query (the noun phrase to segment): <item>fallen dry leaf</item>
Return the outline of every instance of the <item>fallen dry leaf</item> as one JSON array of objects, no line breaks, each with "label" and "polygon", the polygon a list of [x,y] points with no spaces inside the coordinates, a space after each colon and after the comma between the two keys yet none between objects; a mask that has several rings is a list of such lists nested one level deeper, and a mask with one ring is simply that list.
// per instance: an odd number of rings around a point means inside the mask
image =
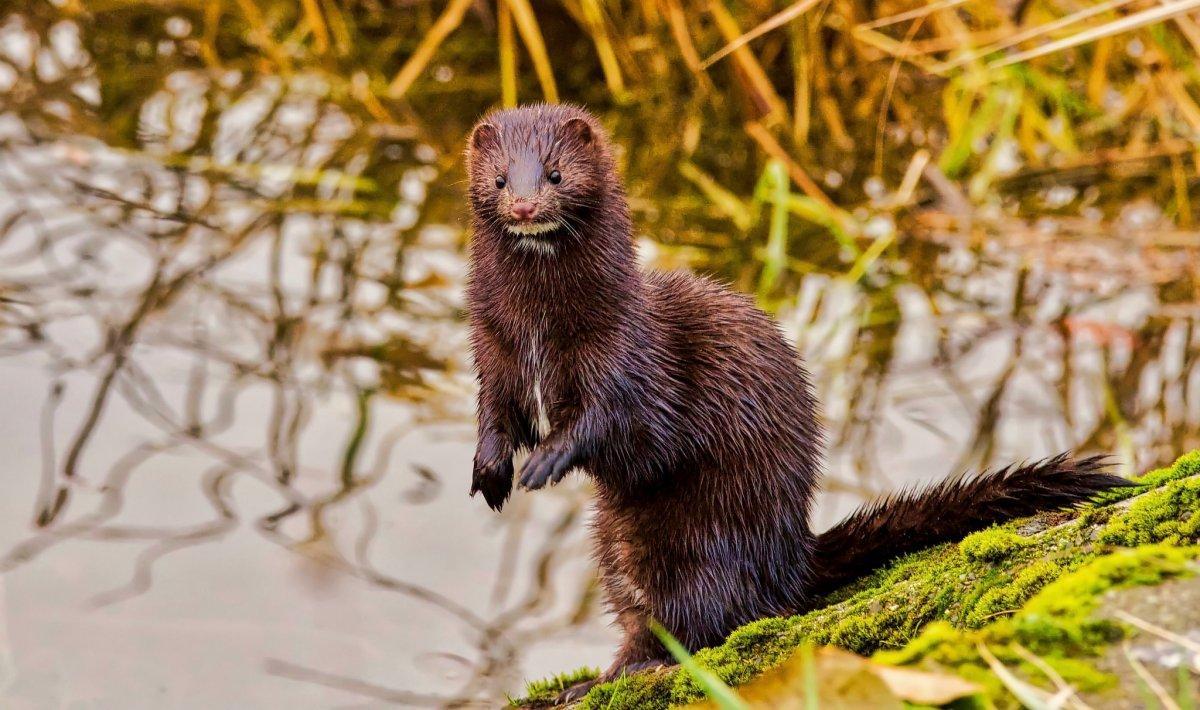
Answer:
[{"label": "fallen dry leaf", "polygon": [[977,693],[981,690],[977,685],[950,674],[921,671],[912,669],[871,664],[877,673],[897,696],[911,703],[927,705],[942,705]]},{"label": "fallen dry leaf", "polygon": [[[798,652],[782,664],[753,681],[736,689],[739,696],[752,708],[769,708],[781,710],[801,710],[806,708],[806,685],[810,672],[814,676],[817,706],[822,710],[848,710],[866,708],[885,710],[903,708],[903,701],[923,705],[942,705],[979,692],[979,687],[954,675],[886,666],[837,648],[821,648],[812,655],[811,667],[807,669],[804,655]],[[717,707],[710,701],[687,706],[695,710]]]}]

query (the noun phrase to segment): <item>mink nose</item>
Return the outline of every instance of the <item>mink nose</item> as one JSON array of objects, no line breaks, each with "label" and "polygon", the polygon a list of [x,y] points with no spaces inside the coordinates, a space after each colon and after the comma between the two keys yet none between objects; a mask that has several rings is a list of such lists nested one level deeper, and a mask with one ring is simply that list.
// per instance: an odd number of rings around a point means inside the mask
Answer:
[{"label": "mink nose", "polygon": [[513,203],[511,207],[511,216],[517,220],[526,221],[532,220],[537,213],[537,208],[535,204],[522,200],[518,200]]}]

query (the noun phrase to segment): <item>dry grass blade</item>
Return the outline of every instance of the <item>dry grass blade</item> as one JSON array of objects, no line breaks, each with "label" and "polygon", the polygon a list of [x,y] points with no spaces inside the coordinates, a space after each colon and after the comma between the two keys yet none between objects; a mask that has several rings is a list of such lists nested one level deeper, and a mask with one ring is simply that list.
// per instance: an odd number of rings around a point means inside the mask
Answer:
[{"label": "dry grass blade", "polygon": [[[901,65],[901,60],[899,56],[895,56],[889,71],[884,96],[880,102],[876,130],[875,161],[875,174],[879,175],[883,174],[884,150],[884,142],[888,112],[897,80],[899,76]],[[911,24],[905,35],[903,42],[904,47],[908,46],[924,24],[926,16],[922,16]]]},{"label": "dry grass blade", "polygon": [[[743,46],[734,50],[734,59],[748,85],[746,88],[757,98],[768,122],[787,117],[787,106],[775,90],[763,67],[753,53]],[[742,35],[741,29],[733,15],[726,9],[720,0],[710,0],[708,4],[718,30],[728,42],[732,42]]]},{"label": "dry grass blade", "polygon": [[703,66],[686,25],[686,18],[678,0],[665,0],[667,18],[672,35],[688,68],[699,75],[703,70]]},{"label": "dry grass blade", "polygon": [[1170,631],[1122,610],[1117,610],[1114,615],[1126,622],[1159,637],[1177,644],[1196,654],[1200,654],[1200,644],[1193,640]]},{"label": "dry grass blade", "polygon": [[892,203],[898,206],[907,205],[911,200],[921,177],[932,158],[931,153],[925,149],[919,149],[913,156],[907,168]]},{"label": "dry grass blade", "polygon": [[1187,40],[1196,54],[1200,54],[1200,28],[1192,18],[1187,16],[1178,16],[1173,21]]},{"label": "dry grass blade", "polygon": [[1099,39],[1157,23],[1200,8],[1200,0],[1179,0],[1181,1],[1144,10],[1108,23],[1082,31],[1072,36],[1048,43],[1039,47],[993,62],[988,65],[989,69],[1001,68],[1090,42]]},{"label": "dry grass blade", "polygon": [[1184,83],[1184,78],[1180,73],[1166,71],[1156,73],[1155,77],[1163,87],[1164,93],[1171,97],[1184,120],[1188,123],[1194,132],[1200,132],[1200,108],[1190,95]]},{"label": "dry grass blade", "polygon": [[798,0],[798,1],[730,42],[703,62],[700,69],[706,69],[751,41],[795,19],[816,5],[823,0]]},{"label": "dry grass blade", "polygon": [[699,54],[696,49],[686,22],[686,17],[678,0],[663,0],[665,6],[666,16],[670,31],[683,59],[685,64],[699,83],[702,90],[711,92],[715,89],[708,75],[704,72]]},{"label": "dry grass blade", "polygon": [[502,105],[508,109],[517,106],[516,60],[514,31],[512,13],[507,0],[498,0],[497,7],[499,65]]},{"label": "dry grass blade", "polygon": [[1005,38],[1000,41],[967,54],[948,62],[944,66],[948,69],[964,65],[986,55],[1003,50],[1029,40],[1034,39],[1089,18],[1114,10],[1131,3],[1136,0],[1110,0],[1083,9],[1048,23],[1036,25]]},{"label": "dry grass blade", "polygon": [[755,220],[755,216],[740,198],[722,186],[715,180],[692,163],[686,161],[679,164],[678,170],[682,176],[697,187],[711,203],[734,222],[738,229],[745,231],[751,227]]},{"label": "dry grass blade", "polygon": [[509,5],[516,21],[517,29],[528,51],[546,101],[552,103],[557,103],[559,99],[556,85],[548,55],[538,21],[528,0],[505,0]]},{"label": "dry grass blade", "polygon": [[441,43],[461,24],[466,12],[472,4],[474,0],[450,0],[450,3],[425,34],[416,49],[399,71],[389,86],[388,95],[395,98],[403,96],[432,59]]},{"label": "dry grass blade", "polygon": [[1164,710],[1181,710],[1180,706],[1170,696],[1162,685],[1131,652],[1129,643],[1122,643],[1122,650],[1129,664],[1137,675],[1154,695]]},{"label": "dry grass blade", "polygon": [[626,91],[620,68],[608,29],[605,24],[603,14],[598,0],[579,0],[583,16],[596,49],[604,78],[610,92],[619,99],[624,96]]},{"label": "dry grass blade", "polygon": [[820,188],[807,172],[794,160],[765,127],[756,122],[748,122],[745,127],[746,132],[761,146],[766,153],[784,163],[788,169],[789,176],[805,194],[836,212],[841,212],[832,201]]},{"label": "dry grass blade", "polygon": [[909,20],[924,17],[936,11],[953,7],[963,4],[967,0],[941,0],[912,10],[857,25],[854,29],[857,31],[874,29]]},{"label": "dry grass blade", "polygon": [[[1110,38],[1105,38],[1097,41],[1093,53],[1092,67],[1088,72],[1085,88],[1085,94],[1088,100],[1096,105],[1101,105],[1109,89],[1112,85],[1109,69],[1109,64],[1114,50],[1114,40]],[[1032,140],[1024,146],[1025,151],[1036,150]]]},{"label": "dry grass blade", "polygon": [[353,97],[360,102],[372,117],[381,124],[391,126],[396,130],[396,120],[382,104],[370,84],[370,80],[365,72],[358,72],[350,79],[350,92]]},{"label": "dry grass blade", "polygon": [[345,16],[337,4],[337,0],[319,0],[322,6],[323,16],[336,51],[341,56],[349,56],[353,48],[354,41],[351,35],[351,28]]},{"label": "dry grass blade", "polygon": [[1061,692],[1052,696],[1045,691],[1035,687],[1015,676],[984,644],[980,643],[976,647],[979,654],[992,671],[1003,684],[1023,705],[1031,710],[1056,710],[1064,705],[1069,696]]},{"label": "dry grass blade", "polygon": [[1090,706],[1076,697],[1074,688],[1051,666],[1043,659],[1019,644],[1014,644],[1013,649],[1021,658],[1035,667],[1047,676],[1055,685],[1059,693],[1070,693],[1068,700],[1068,705],[1079,710],[1090,710]]},{"label": "dry grass blade", "polygon": [[856,39],[900,60],[911,64],[928,73],[939,76],[944,76],[946,72],[942,63],[934,61],[918,52],[914,52],[907,43],[870,29],[856,29],[853,35]]},{"label": "dry grass blade", "polygon": [[210,68],[220,68],[222,63],[216,48],[216,39],[221,18],[224,11],[223,2],[216,0],[205,5],[204,10],[203,31],[198,40],[198,47],[200,55],[206,65]]},{"label": "dry grass blade", "polygon": [[811,45],[816,43],[811,34],[811,29],[815,23],[811,18],[806,18],[789,29],[790,33],[789,44],[791,51],[793,74],[793,125],[792,130],[793,140],[798,144],[803,144],[808,141],[811,124],[813,85],[812,62],[813,62]]},{"label": "dry grass blade", "polygon": [[307,24],[313,33],[315,45],[315,51],[319,54],[325,54],[329,47],[329,31],[316,0],[301,0]]},{"label": "dry grass blade", "polygon": [[250,0],[238,0],[238,6],[250,28],[250,38],[265,52],[280,71],[291,72],[291,61],[274,40],[265,18],[257,5]]},{"label": "dry grass blade", "polygon": [[1185,229],[1192,228],[1192,210],[1190,197],[1188,193],[1189,188],[1188,183],[1189,177],[1181,159],[1177,155],[1170,158],[1173,187],[1175,192],[1175,211],[1178,217],[1179,226]]}]

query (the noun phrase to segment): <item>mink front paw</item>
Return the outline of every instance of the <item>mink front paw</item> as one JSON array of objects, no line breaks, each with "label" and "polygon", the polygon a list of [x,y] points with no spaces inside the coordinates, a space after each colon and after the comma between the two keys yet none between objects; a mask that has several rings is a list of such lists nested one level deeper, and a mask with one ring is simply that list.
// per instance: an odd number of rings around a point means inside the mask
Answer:
[{"label": "mink front paw", "polygon": [[519,486],[528,490],[537,490],[544,487],[548,483],[554,484],[559,482],[575,464],[573,455],[568,446],[546,443],[535,449],[523,467]]},{"label": "mink front paw", "polygon": [[499,441],[490,438],[481,440],[475,454],[470,495],[474,496],[476,492],[482,492],[489,507],[498,512],[502,509],[504,503],[511,493],[514,472],[512,448]]}]

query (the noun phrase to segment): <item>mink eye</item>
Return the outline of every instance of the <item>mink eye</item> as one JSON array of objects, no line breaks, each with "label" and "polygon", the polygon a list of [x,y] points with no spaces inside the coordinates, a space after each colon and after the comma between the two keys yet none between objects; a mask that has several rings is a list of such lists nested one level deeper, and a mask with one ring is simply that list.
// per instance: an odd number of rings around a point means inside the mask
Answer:
[{"label": "mink eye", "polygon": [[506,185],[506,180],[504,176],[497,176],[495,179],[495,185],[497,189],[503,189]]},{"label": "mink eye", "polygon": [[554,170],[549,173],[548,177],[548,181],[552,184],[558,185],[557,184],[561,183],[562,179],[561,173],[557,170]]}]

